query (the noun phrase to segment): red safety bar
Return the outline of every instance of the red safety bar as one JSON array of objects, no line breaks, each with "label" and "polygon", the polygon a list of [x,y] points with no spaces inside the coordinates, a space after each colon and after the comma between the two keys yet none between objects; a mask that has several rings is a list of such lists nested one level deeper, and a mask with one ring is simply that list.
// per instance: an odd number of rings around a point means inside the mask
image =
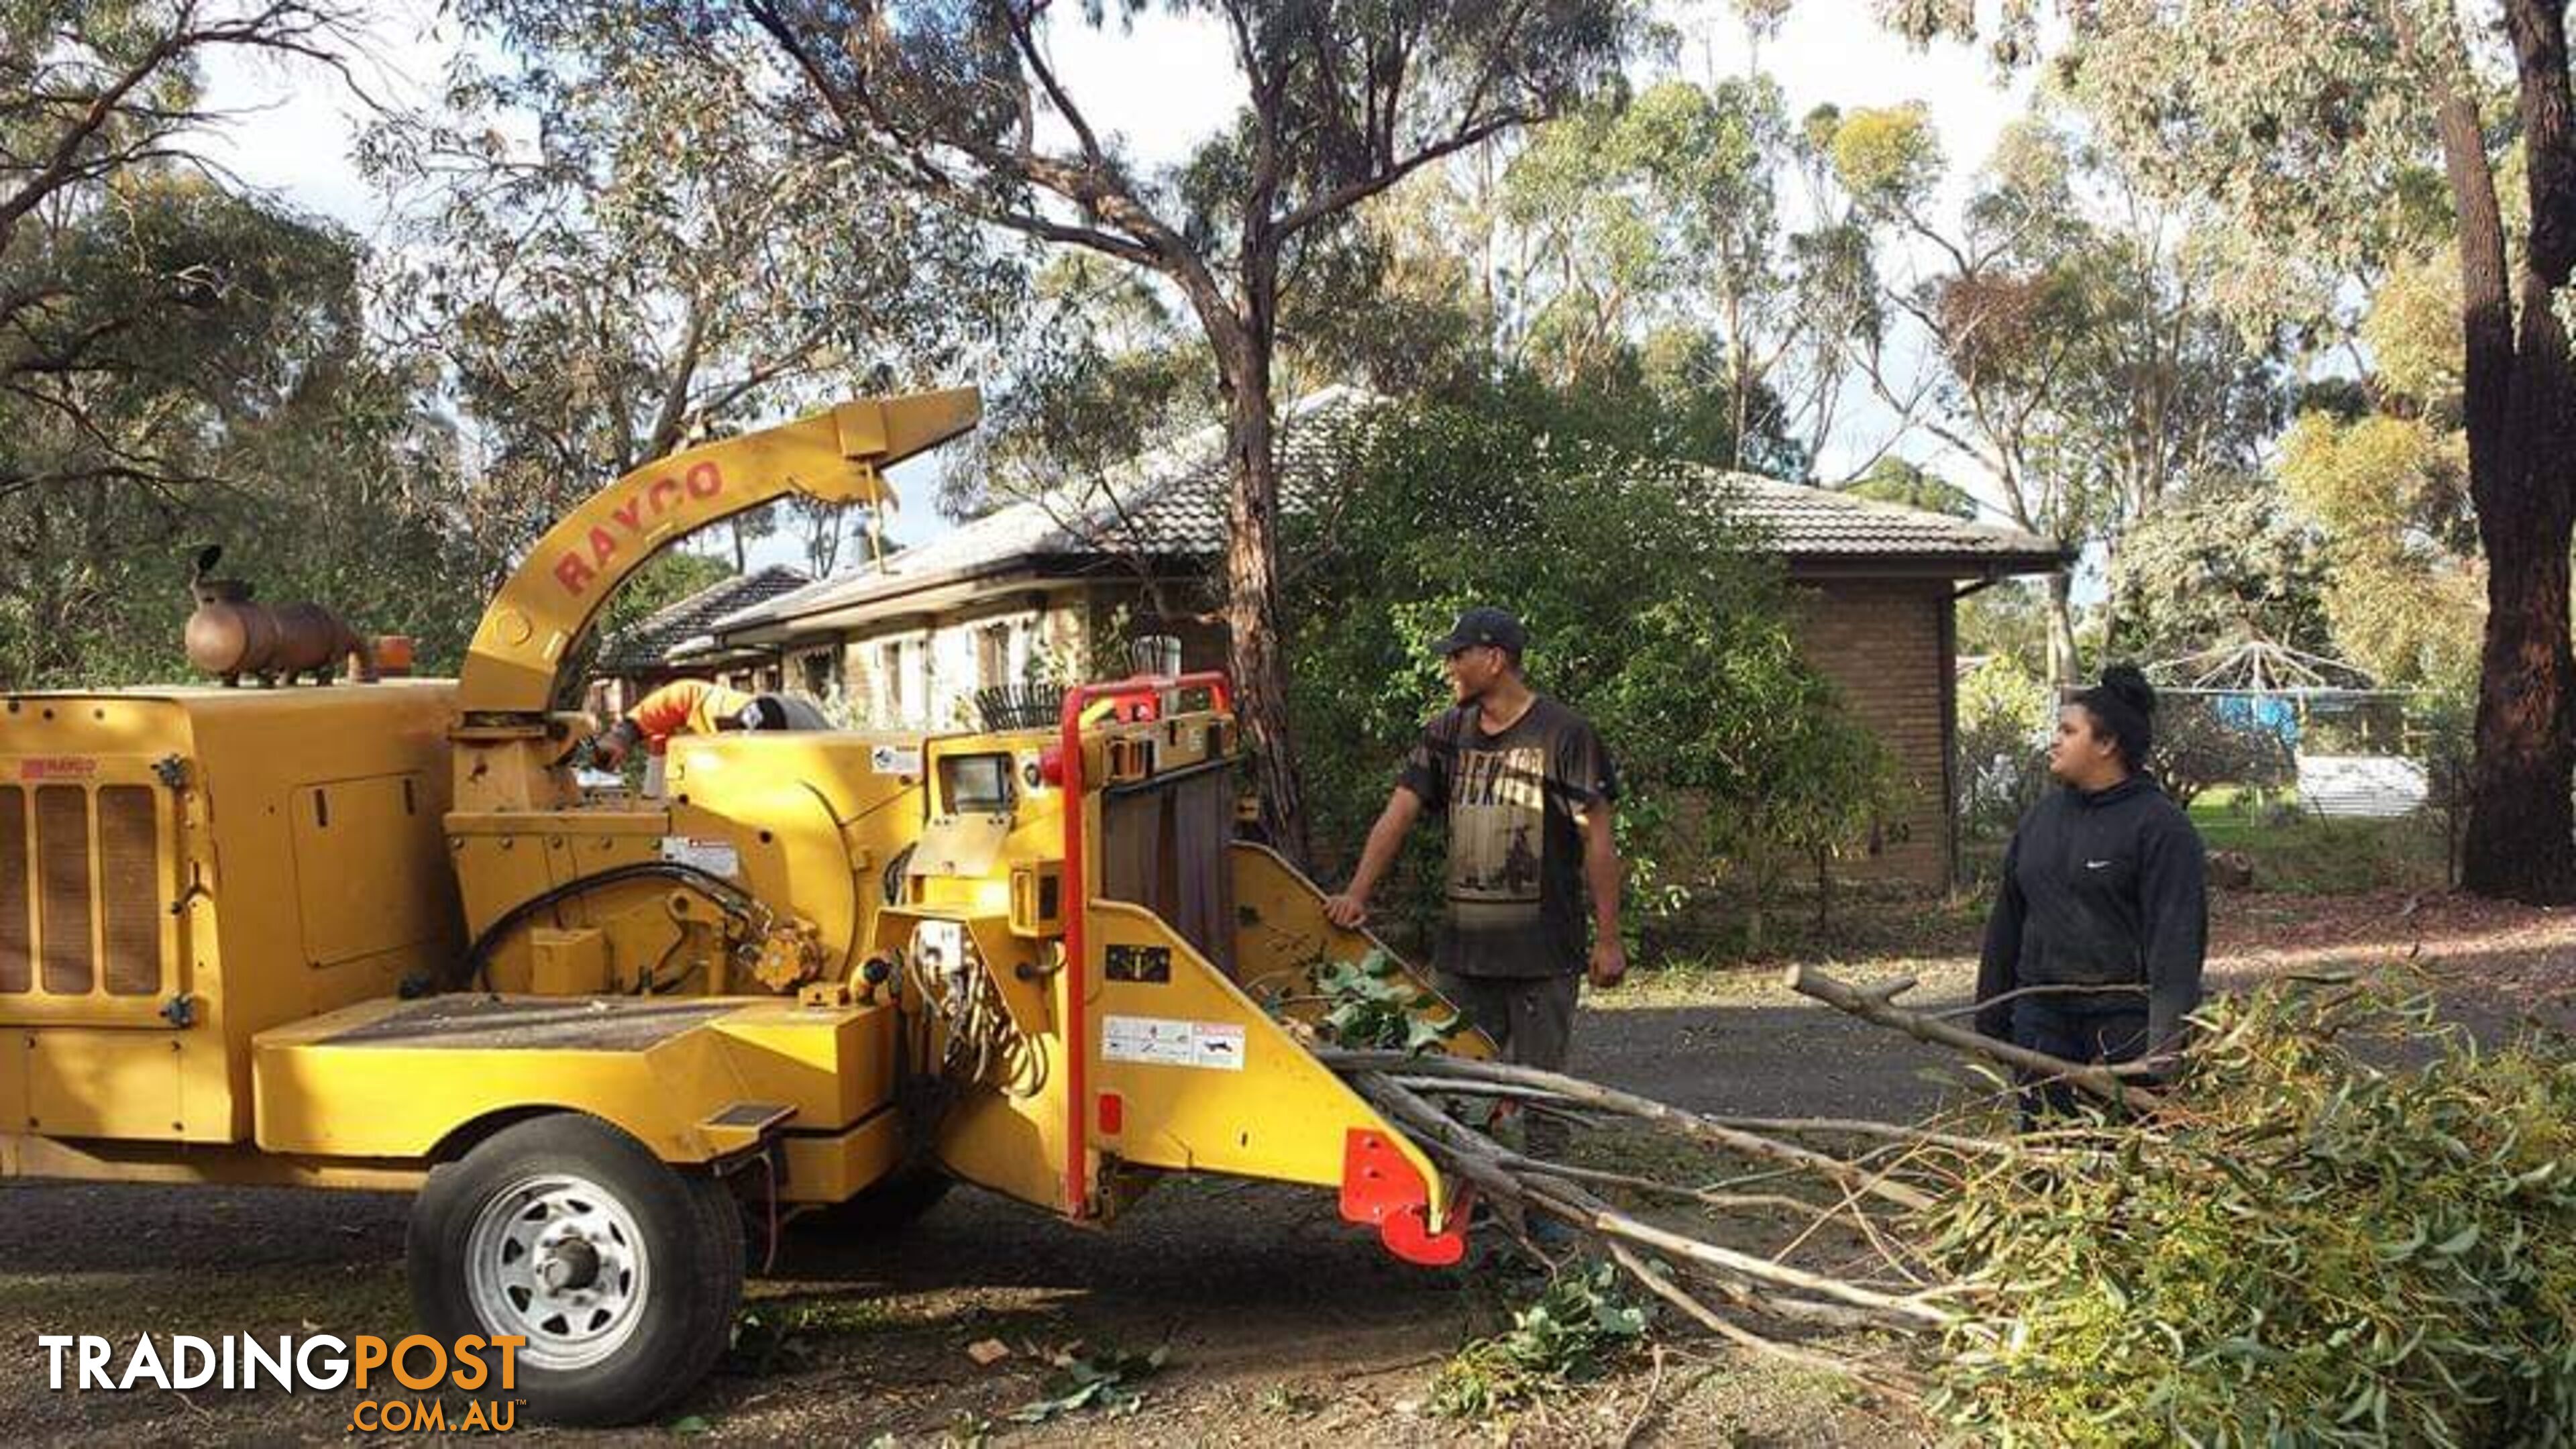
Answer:
[{"label": "red safety bar", "polygon": [[1087,1082],[1089,1047],[1086,995],[1085,935],[1089,886],[1086,874],[1081,733],[1081,717],[1090,704],[1106,699],[1134,709],[1123,716],[1134,721],[1157,718],[1162,694],[1167,690],[1208,689],[1214,709],[1230,711],[1230,684],[1222,671],[1203,671],[1171,677],[1135,676],[1114,682],[1080,685],[1068,689],[1060,711],[1060,768],[1064,830],[1064,873],[1069,887],[1065,927],[1065,962],[1068,1113],[1067,1124],[1066,1194],[1068,1214],[1077,1219],[1088,1215],[1087,1131],[1090,1109]]}]

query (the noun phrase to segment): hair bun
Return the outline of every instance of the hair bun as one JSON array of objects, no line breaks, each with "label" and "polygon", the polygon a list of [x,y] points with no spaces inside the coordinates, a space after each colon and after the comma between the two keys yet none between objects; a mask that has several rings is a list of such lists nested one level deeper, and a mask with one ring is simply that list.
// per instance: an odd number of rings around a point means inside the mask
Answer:
[{"label": "hair bun", "polygon": [[2101,677],[2100,687],[2143,715],[2151,715],[2156,707],[2156,693],[2139,668],[2129,664],[2115,664],[2105,669]]}]

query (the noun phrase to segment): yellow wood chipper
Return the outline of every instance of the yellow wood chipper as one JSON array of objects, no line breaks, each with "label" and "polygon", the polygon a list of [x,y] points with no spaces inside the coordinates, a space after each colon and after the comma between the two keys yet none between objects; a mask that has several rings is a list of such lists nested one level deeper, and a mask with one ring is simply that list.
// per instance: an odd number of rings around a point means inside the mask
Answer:
[{"label": "yellow wood chipper", "polygon": [[[519,1335],[518,1387],[538,1416],[615,1423],[657,1414],[698,1380],[726,1345],[751,1242],[800,1215],[845,1232],[885,1232],[960,1178],[1086,1224],[1104,1224],[1162,1174],[1205,1171],[1318,1185],[1402,1258],[1439,1265],[1462,1252],[1461,1198],[1425,1155],[1308,1053],[1293,1005],[1264,1009],[1319,961],[1357,958],[1371,943],[1328,922],[1318,890],[1274,852],[1234,839],[1240,742],[1221,676],[1136,677],[1069,688],[1048,717],[952,734],[735,732],[672,740],[662,797],[583,788],[573,768],[583,717],[557,710],[559,675],[608,595],[656,549],[700,527],[787,495],[883,506],[886,468],[974,426],[973,391],[875,398],[672,456],[617,481],[555,525],[485,611],[458,679],[18,693],[0,703],[0,1164],[9,1175],[416,1190],[407,1256],[421,1327],[439,1335]],[[1461,1028],[1448,1049],[1486,1056],[1490,1044]]]}]

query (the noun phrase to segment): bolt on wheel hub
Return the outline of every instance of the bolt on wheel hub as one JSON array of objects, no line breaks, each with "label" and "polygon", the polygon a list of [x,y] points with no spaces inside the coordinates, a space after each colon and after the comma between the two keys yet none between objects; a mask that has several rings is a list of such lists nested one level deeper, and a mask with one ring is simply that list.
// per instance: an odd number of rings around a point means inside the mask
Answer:
[{"label": "bolt on wheel hub", "polygon": [[649,1283],[649,1261],[641,1232],[628,1208],[595,1182],[565,1174],[546,1174],[521,1180],[494,1194],[477,1214],[468,1235],[465,1268],[469,1298],[479,1318],[496,1334],[515,1334],[528,1339],[519,1355],[533,1366],[551,1370],[578,1369],[608,1358],[637,1331]]}]

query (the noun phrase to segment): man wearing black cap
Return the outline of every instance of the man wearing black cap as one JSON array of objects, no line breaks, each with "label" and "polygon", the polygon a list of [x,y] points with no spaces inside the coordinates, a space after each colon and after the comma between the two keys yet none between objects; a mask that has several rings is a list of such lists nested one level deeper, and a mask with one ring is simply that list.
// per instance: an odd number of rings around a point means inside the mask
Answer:
[{"label": "man wearing black cap", "polygon": [[[1453,630],[1430,646],[1444,659],[1456,706],[1429,722],[1409,757],[1345,892],[1327,901],[1328,915],[1345,928],[1365,924],[1371,892],[1395,859],[1410,829],[1425,807],[1446,817],[1448,832],[1446,919],[1433,957],[1440,988],[1517,1063],[1559,1070],[1566,1061],[1579,980],[1586,970],[1596,987],[1616,986],[1627,970],[1618,923],[1621,872],[1610,821],[1618,783],[1608,754],[1595,730],[1570,709],[1531,690],[1520,670],[1527,637],[1518,620],[1500,608],[1478,607],[1463,612]],[[1587,950],[1582,903],[1588,894],[1593,934]]]},{"label": "man wearing black cap", "polygon": [[[2168,1057],[2182,1045],[2188,1015],[2199,1003],[2206,938],[2205,849],[2193,825],[2144,768],[2153,746],[2154,693],[2137,669],[2116,665],[2062,708],[2047,762],[2060,787],[2026,813],[2005,853],[2002,880],[1989,922],[1979,972],[1977,1030],[2079,1064]],[[2025,1079],[2024,1117],[2072,1111],[2076,1095],[2066,1084]]]}]

